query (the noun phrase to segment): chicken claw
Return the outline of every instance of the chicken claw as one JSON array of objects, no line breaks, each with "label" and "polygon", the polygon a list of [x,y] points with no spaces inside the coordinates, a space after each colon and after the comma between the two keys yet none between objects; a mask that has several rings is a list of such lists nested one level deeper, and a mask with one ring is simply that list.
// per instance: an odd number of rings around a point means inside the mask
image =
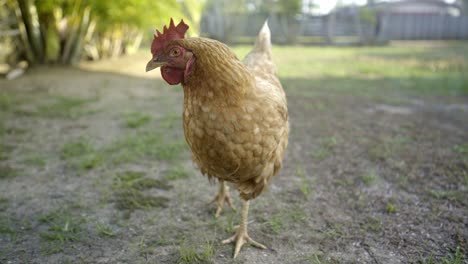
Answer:
[{"label": "chicken claw", "polygon": [[229,193],[229,187],[225,185],[224,181],[220,180],[220,185],[218,193],[208,204],[212,203],[217,202],[217,207],[215,215],[215,217],[219,217],[220,214],[224,205],[225,201],[231,209],[235,211],[235,207],[233,205],[231,197]]},{"label": "chicken claw", "polygon": [[256,247],[263,249],[267,249],[267,247],[255,241],[251,238],[250,237],[247,232],[247,217],[249,205],[249,201],[243,201],[242,215],[241,222],[240,226],[237,229],[235,235],[227,239],[222,241],[222,244],[227,244],[236,241],[236,244],[234,253],[234,257],[235,259],[238,255],[242,246],[246,243],[249,243]]}]

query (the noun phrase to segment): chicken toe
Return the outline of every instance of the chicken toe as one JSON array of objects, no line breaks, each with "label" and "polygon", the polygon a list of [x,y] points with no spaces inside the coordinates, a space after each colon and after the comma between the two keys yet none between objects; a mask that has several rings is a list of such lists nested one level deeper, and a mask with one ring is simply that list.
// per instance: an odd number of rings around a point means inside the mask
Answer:
[{"label": "chicken toe", "polygon": [[242,246],[246,243],[249,243],[254,246],[263,249],[267,249],[267,247],[262,244],[255,241],[248,235],[247,230],[247,218],[249,205],[249,201],[243,201],[242,215],[241,219],[241,223],[239,227],[237,229],[235,234],[231,237],[227,239],[222,241],[223,244],[226,244],[231,243],[235,241],[236,243],[233,257],[236,258],[238,255]]},{"label": "chicken toe", "polygon": [[208,203],[210,204],[216,202],[217,204],[217,208],[216,210],[215,217],[219,217],[223,208],[225,202],[227,203],[229,207],[235,211],[235,207],[233,205],[231,197],[229,193],[229,188],[221,179],[218,194]]}]

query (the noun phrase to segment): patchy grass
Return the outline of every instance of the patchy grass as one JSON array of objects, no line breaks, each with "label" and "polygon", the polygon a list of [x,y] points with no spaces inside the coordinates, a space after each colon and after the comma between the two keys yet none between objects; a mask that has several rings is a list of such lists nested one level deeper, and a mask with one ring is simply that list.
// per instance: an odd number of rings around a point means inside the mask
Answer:
[{"label": "patchy grass", "polygon": [[42,240],[46,242],[43,249],[45,254],[53,254],[62,251],[67,244],[69,245],[70,242],[76,241],[81,239],[83,234],[83,224],[85,223],[85,219],[81,217],[75,216],[65,210],[61,209],[56,211],[51,212],[40,217],[38,220],[47,226],[47,231],[39,233]]},{"label": "patchy grass", "polygon": [[318,160],[323,160],[327,158],[332,154],[335,147],[338,143],[336,137],[332,136],[331,137],[327,137],[320,139],[320,147],[318,148],[312,152],[312,157]]},{"label": "patchy grass", "polygon": [[27,165],[39,167],[44,167],[47,163],[47,158],[40,154],[31,154],[27,156],[26,156],[22,163]]},{"label": "patchy grass", "polygon": [[10,110],[14,102],[13,101],[13,97],[12,99],[11,95],[5,93],[1,93],[0,96],[0,110],[5,111]]},{"label": "patchy grass", "polygon": [[0,220],[0,234],[8,235],[11,237],[13,237],[17,235],[17,230],[16,232],[13,228],[13,224],[10,218],[8,217],[1,217]]},{"label": "patchy grass", "polygon": [[117,176],[112,187],[115,195],[114,201],[118,210],[126,210],[131,212],[137,209],[148,209],[156,207],[166,207],[169,199],[161,196],[147,195],[143,193],[143,191],[154,188],[165,190],[172,188],[172,187],[164,181],[144,177],[145,174],[141,172],[131,171],[127,171]]},{"label": "patchy grass", "polygon": [[138,112],[132,112],[124,114],[124,118],[125,126],[129,128],[138,128],[143,126],[147,124],[151,121],[151,116]]},{"label": "patchy grass", "polygon": [[205,243],[200,245],[200,247],[196,247],[193,243],[189,243],[184,239],[181,243],[179,247],[179,255],[178,259],[176,263],[181,264],[193,264],[212,263],[212,259],[215,253],[214,242],[212,241],[208,241]]},{"label": "patchy grass", "polygon": [[[453,45],[447,45],[438,48],[422,45],[409,47],[405,46],[367,47],[363,48],[347,47],[340,48],[326,47],[306,47],[274,46],[273,53],[278,66],[279,77],[285,79],[307,79],[312,80],[311,87],[322,85],[334,91],[351,91],[360,93],[360,96],[365,96],[367,92],[377,92],[389,88],[414,94],[459,95],[468,95],[468,78],[464,72],[468,71],[467,55],[466,42]],[[242,58],[251,49],[248,45],[235,48],[237,54]],[[379,83],[373,83],[375,79]]]},{"label": "patchy grass", "polygon": [[459,191],[455,190],[445,190],[435,189],[431,189],[426,192],[433,198],[440,200],[444,200],[455,201],[462,203],[466,203],[466,192]]},{"label": "patchy grass", "polygon": [[386,161],[390,160],[394,157],[402,153],[405,148],[410,141],[410,139],[406,137],[402,136],[398,136],[392,137],[382,136],[384,137],[379,138],[377,142],[370,147],[369,151],[369,155],[373,160]]},{"label": "patchy grass", "polygon": [[8,198],[0,196],[0,212],[3,211],[4,211],[8,208],[9,204],[9,202]]},{"label": "patchy grass", "polygon": [[285,217],[282,212],[279,213],[271,216],[267,219],[266,224],[269,230],[275,234],[279,234],[283,228],[285,223],[284,224]]},{"label": "patchy grass", "polygon": [[35,109],[27,108],[19,108],[15,110],[16,114],[28,116],[42,117],[47,118],[55,118],[74,119],[82,116],[88,114],[95,112],[97,110],[91,110],[84,107],[89,107],[89,103],[90,104],[99,100],[100,99],[96,97],[90,98],[81,98],[62,96],[52,96],[54,97],[49,97],[38,105],[36,105]]},{"label": "patchy grass", "polygon": [[110,146],[106,147],[104,151],[110,155],[113,163],[116,164],[128,163],[143,158],[171,161],[179,158],[186,150],[186,143],[182,140],[168,140],[161,134],[154,132],[142,132],[141,134],[129,136],[118,140]]},{"label": "patchy grass", "polygon": [[368,171],[361,176],[361,179],[365,186],[369,187],[373,185],[378,179],[379,178],[375,171],[373,170],[369,170],[371,171]]},{"label": "patchy grass", "polygon": [[392,214],[396,213],[397,209],[396,211],[396,207],[395,204],[391,203],[387,203],[386,206],[386,210],[387,214]]},{"label": "patchy grass", "polygon": [[295,205],[292,209],[287,212],[287,214],[293,222],[297,223],[301,223],[305,222],[308,218],[307,214],[304,209],[301,205]]},{"label": "patchy grass", "polygon": [[[233,234],[239,222],[240,211],[224,210],[221,216],[214,220],[213,208],[205,204],[216,191],[216,184],[209,184],[204,178],[190,177],[193,171],[182,128],[183,95],[179,86],[171,87],[159,78],[152,78],[159,72],[143,73],[149,51],[120,59],[95,63],[93,71],[62,67],[35,68],[20,78],[10,81],[0,80],[0,116],[0,263],[50,262],[85,263],[96,261],[115,263],[293,263],[385,263],[391,261],[405,263],[458,263],[466,258],[466,222],[468,179],[466,156],[468,128],[465,121],[467,100],[468,44],[439,43],[413,43],[407,47],[275,47],[273,53],[288,100],[291,130],[289,144],[282,168],[267,190],[252,202],[249,214],[249,232],[254,239],[271,246],[274,250],[261,250],[245,247],[236,260],[231,260],[233,246],[220,245],[219,241]],[[68,201],[78,201],[81,208],[52,209]],[[401,113],[378,109],[382,105],[409,111]],[[109,64],[111,69],[100,72],[99,63]],[[240,202],[233,187],[231,193],[235,203]],[[139,109],[121,115],[123,109]]]},{"label": "patchy grass", "polygon": [[185,179],[189,177],[190,173],[184,166],[180,165],[175,165],[177,166],[172,166],[167,172],[165,176],[165,179],[169,181],[183,179]]},{"label": "patchy grass", "polygon": [[454,151],[458,153],[463,159],[468,161],[468,143],[463,144],[457,145],[453,147]]},{"label": "patchy grass", "polygon": [[461,246],[457,246],[454,253],[453,252],[450,256],[444,257],[435,257],[432,253],[429,257],[425,258],[421,258],[421,259],[417,261],[417,263],[426,264],[436,264],[440,263],[445,264],[461,264],[466,263],[467,258],[466,253],[459,247]]},{"label": "patchy grass", "polygon": [[96,222],[96,230],[98,234],[104,237],[115,237],[116,235],[116,234],[112,226],[98,222],[97,224]]},{"label": "patchy grass", "polygon": [[361,223],[361,227],[365,233],[370,232],[380,232],[382,228],[382,222],[380,219],[373,217],[368,217],[365,221],[364,223]]},{"label": "patchy grass", "polygon": [[66,161],[72,166],[78,169],[83,170],[83,169],[87,170],[92,169],[100,165],[104,160],[103,154],[98,152],[93,145],[86,139],[82,138],[73,142],[67,143],[62,147],[61,156]]},{"label": "patchy grass", "polygon": [[310,183],[310,179],[305,176],[303,167],[299,167],[297,168],[296,169],[296,176],[300,177],[301,178],[301,182],[299,188],[300,192],[301,192],[305,199],[308,199],[312,191],[311,188]]},{"label": "patchy grass", "polygon": [[16,177],[18,175],[18,171],[15,169],[7,165],[0,164],[0,180],[5,179]]},{"label": "patchy grass", "polygon": [[182,122],[182,116],[179,114],[175,114],[171,113],[164,116],[158,120],[159,126],[167,130],[173,129],[177,124],[181,124]]},{"label": "patchy grass", "polygon": [[182,154],[186,153],[187,148],[186,143],[182,140],[168,140],[159,133],[146,131],[136,135],[126,136],[116,140],[108,145],[97,148],[88,140],[84,138],[80,138],[74,141],[64,144],[61,151],[61,157],[73,167],[80,170],[90,170],[105,164],[112,165],[118,165],[149,159],[153,160],[170,161],[176,160],[180,158]]}]

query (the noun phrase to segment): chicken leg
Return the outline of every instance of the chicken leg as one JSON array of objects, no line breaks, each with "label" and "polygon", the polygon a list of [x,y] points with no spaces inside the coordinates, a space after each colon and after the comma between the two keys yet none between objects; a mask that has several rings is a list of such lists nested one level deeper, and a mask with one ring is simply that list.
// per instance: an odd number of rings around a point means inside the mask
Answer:
[{"label": "chicken leg", "polygon": [[247,222],[249,206],[249,201],[247,200],[243,200],[242,212],[241,217],[241,221],[240,225],[237,229],[235,235],[227,239],[222,241],[223,244],[227,244],[236,241],[236,244],[234,254],[234,258],[236,258],[242,246],[246,243],[250,243],[254,246],[263,249],[267,249],[267,247],[251,239],[247,232]]},{"label": "chicken leg", "polygon": [[229,187],[225,185],[224,181],[220,179],[220,184],[218,194],[214,197],[215,198],[208,203],[210,204],[216,202],[217,202],[217,207],[215,215],[215,217],[219,217],[225,202],[229,205],[229,207],[235,211],[229,192]]}]

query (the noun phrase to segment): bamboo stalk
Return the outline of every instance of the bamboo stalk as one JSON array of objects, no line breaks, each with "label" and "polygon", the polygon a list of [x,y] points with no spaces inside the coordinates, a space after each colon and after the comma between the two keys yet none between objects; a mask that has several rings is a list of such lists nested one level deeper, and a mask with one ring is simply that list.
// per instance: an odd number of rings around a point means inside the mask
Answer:
[{"label": "bamboo stalk", "polygon": [[70,63],[74,64],[77,63],[81,56],[83,49],[84,40],[86,33],[87,33],[90,22],[90,11],[91,11],[90,7],[86,7],[83,12],[81,22],[77,31],[77,38],[73,47],[71,51],[70,58]]},{"label": "bamboo stalk", "polygon": [[53,13],[51,20],[49,21],[45,30],[45,61],[48,62],[54,62],[52,63],[58,62],[60,55],[60,38],[58,28],[58,21],[60,20],[60,16],[61,10],[56,10],[62,8],[57,8]]},{"label": "bamboo stalk", "polygon": [[35,54],[30,44],[27,32],[20,8],[17,4],[14,7],[15,13],[17,20],[18,26],[20,33],[20,38],[22,43],[24,47],[26,58],[31,64],[33,64],[37,63]]},{"label": "bamboo stalk", "polygon": [[36,58],[39,62],[43,62],[44,56],[44,47],[41,33],[40,28],[39,19],[36,6],[29,0],[18,0],[18,2],[21,13],[26,30],[27,31],[28,39],[31,45]]}]

